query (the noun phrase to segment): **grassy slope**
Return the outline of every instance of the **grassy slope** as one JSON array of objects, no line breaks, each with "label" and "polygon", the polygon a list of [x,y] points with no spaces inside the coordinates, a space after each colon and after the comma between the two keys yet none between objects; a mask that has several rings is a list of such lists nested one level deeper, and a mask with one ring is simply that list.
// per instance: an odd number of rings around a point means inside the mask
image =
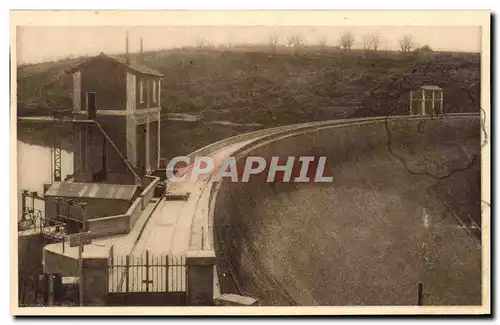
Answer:
[{"label": "grassy slope", "polygon": [[[309,49],[296,54],[284,51],[277,53],[232,49],[192,49],[161,51],[145,53],[143,58],[146,64],[165,73],[162,83],[162,106],[166,112],[189,112],[203,115],[206,119],[219,119],[240,122],[254,122],[270,125],[353,116],[382,115],[391,112],[406,113],[405,103],[395,106],[397,99],[409,89],[424,84],[437,84],[445,89],[445,106],[448,111],[478,111],[479,105],[480,55],[449,53],[435,53],[402,55],[395,52],[381,52],[368,55],[359,51],[346,54],[331,50]],[[67,60],[18,67],[18,99],[19,115],[34,115],[47,114],[49,107],[71,107],[71,77],[61,72],[79,60]]]},{"label": "grassy slope", "polygon": [[[165,76],[162,81],[162,105],[165,112],[178,112],[200,114],[207,120],[224,120],[243,123],[262,123],[261,127],[344,117],[407,113],[406,102],[402,96],[406,90],[425,84],[437,84],[445,89],[445,111],[479,111],[480,74],[479,55],[450,53],[427,53],[404,55],[394,52],[381,52],[368,55],[362,52],[343,53],[330,49],[307,48],[297,54],[282,48],[278,53],[271,53],[264,48],[206,49],[162,50],[143,54],[146,64],[163,72]],[[50,109],[71,107],[72,77],[64,73],[65,69],[77,63],[79,59],[28,65],[18,67],[18,115],[39,115],[50,114]],[[188,153],[210,143],[239,133],[251,131],[256,128],[208,124],[203,121],[191,123],[165,121],[162,125],[162,134],[166,135],[162,143],[162,157],[171,157]],[[44,126],[24,125],[18,132],[20,139],[32,143],[52,145],[54,135]],[[63,130],[63,136],[71,134],[72,130]],[[62,144],[65,148],[70,149],[70,142]],[[394,105],[400,97],[400,105]]]}]

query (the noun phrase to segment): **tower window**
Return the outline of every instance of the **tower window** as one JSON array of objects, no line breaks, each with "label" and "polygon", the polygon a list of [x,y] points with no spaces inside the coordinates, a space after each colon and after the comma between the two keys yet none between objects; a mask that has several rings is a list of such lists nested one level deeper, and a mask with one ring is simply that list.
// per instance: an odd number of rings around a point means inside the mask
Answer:
[{"label": "tower window", "polygon": [[153,91],[152,96],[153,102],[157,103],[155,102],[157,101],[156,98],[156,81],[153,81],[153,85],[152,89]]},{"label": "tower window", "polygon": [[139,91],[140,103],[144,103],[144,93],[143,89],[144,87],[143,80],[140,80],[139,89]]}]

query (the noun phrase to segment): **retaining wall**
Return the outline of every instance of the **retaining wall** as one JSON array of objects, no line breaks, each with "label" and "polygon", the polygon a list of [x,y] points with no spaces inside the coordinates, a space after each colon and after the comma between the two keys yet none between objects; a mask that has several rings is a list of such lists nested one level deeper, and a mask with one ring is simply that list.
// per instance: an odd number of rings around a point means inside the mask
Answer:
[{"label": "retaining wall", "polygon": [[43,253],[43,247],[45,243],[43,235],[38,231],[29,230],[31,231],[24,231],[18,234],[18,273],[20,277],[27,276],[32,276],[41,272],[42,268]]},{"label": "retaining wall", "polygon": [[128,233],[133,227],[143,211],[154,196],[154,191],[156,186],[161,180],[157,177],[152,177],[146,176],[148,185],[141,193],[139,197],[131,204],[125,214],[108,216],[94,219],[90,219],[87,221],[88,231],[90,231],[92,238],[96,238]]}]

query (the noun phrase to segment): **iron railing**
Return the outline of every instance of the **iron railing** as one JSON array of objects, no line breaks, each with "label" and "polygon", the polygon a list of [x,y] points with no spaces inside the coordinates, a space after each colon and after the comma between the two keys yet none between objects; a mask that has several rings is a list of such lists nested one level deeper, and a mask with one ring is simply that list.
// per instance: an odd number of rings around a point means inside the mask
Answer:
[{"label": "iron railing", "polygon": [[186,260],[184,255],[152,254],[147,250],[139,256],[129,255],[113,256],[113,248],[108,261],[108,293],[115,293],[142,292],[186,292]]}]

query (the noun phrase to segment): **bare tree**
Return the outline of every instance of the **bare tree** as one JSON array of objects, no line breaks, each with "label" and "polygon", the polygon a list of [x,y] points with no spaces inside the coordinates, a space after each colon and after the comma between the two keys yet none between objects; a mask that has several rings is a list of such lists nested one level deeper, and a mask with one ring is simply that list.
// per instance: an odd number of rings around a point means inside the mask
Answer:
[{"label": "bare tree", "polygon": [[298,47],[302,44],[303,40],[303,36],[301,35],[294,35],[289,37],[288,38],[288,43],[290,47]]},{"label": "bare tree", "polygon": [[376,34],[375,34],[371,36],[371,42],[372,50],[377,52],[380,46],[380,36]]},{"label": "bare tree", "polygon": [[327,47],[327,40],[325,36],[323,36],[319,41],[318,43],[321,48],[324,49]]},{"label": "bare tree", "polygon": [[363,37],[363,48],[366,52],[373,51],[378,51],[380,46],[380,38],[378,34],[374,34],[370,35],[367,35]]},{"label": "bare tree", "polygon": [[273,36],[270,36],[270,43],[272,51],[273,52],[275,52],[278,44],[279,42],[279,37],[275,35],[271,35]]},{"label": "bare tree", "polygon": [[197,48],[203,48],[205,45],[205,40],[202,38],[198,38],[196,42]]},{"label": "bare tree", "polygon": [[215,42],[210,40],[209,40],[207,42],[206,40],[204,47],[211,48],[215,48]]},{"label": "bare tree", "polygon": [[298,49],[303,43],[304,39],[302,35],[295,35],[288,37],[288,46],[294,48],[294,53],[297,53]]},{"label": "bare tree", "polygon": [[415,46],[415,44],[413,42],[412,36],[410,35],[405,35],[404,37],[399,40],[399,44],[402,51],[403,52],[410,52]]},{"label": "bare tree", "polygon": [[368,35],[367,35],[363,37],[363,47],[364,51],[368,52],[372,50],[373,45],[372,40],[372,36]]},{"label": "bare tree", "polygon": [[342,34],[341,33],[340,42],[340,46],[342,50],[346,51],[350,51],[354,43],[354,35],[350,32],[346,32]]}]

